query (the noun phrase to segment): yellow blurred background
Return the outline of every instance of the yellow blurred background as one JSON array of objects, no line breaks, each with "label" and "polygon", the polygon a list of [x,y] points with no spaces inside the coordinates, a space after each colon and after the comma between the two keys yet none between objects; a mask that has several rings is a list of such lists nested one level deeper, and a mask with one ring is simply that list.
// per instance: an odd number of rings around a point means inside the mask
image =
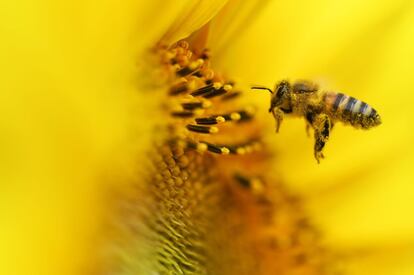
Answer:
[{"label": "yellow blurred background", "polygon": [[[132,168],[129,161],[146,148],[155,98],[136,94],[137,73],[136,64],[138,54],[151,45],[166,31],[187,2],[157,1],[150,4],[145,1],[77,1],[67,2],[27,1],[3,1],[0,5],[1,62],[0,87],[0,274],[80,274],[80,268],[90,261],[102,211],[102,173],[116,174]],[[267,114],[268,94],[252,94],[251,99],[261,107],[260,115],[269,125],[268,142],[274,144],[277,154],[274,169],[290,187],[308,198],[310,211],[326,234],[329,244],[345,251],[369,251],[373,256],[357,266],[360,274],[369,274],[378,258],[389,265],[381,268],[384,274],[413,274],[408,265],[414,263],[414,207],[412,125],[414,117],[412,82],[414,58],[414,9],[410,1],[272,1],[260,11],[251,13],[251,21],[235,32],[218,38],[213,27],[210,45],[215,55],[215,67],[248,84],[252,83],[272,86],[280,78],[317,80],[323,88],[344,92],[367,102],[376,108],[382,116],[383,125],[370,131],[360,131],[337,124],[326,149],[326,159],[317,166],[312,153],[312,140],[306,137],[304,121],[286,119],[278,135],[273,134],[273,119]]]},{"label": "yellow blurred background", "polygon": [[[274,169],[274,173],[280,173],[286,183],[309,199],[309,208],[318,224],[325,231],[329,244],[345,251],[366,251],[366,263],[361,261],[355,269],[355,274],[413,274],[414,252],[414,148],[413,144],[414,98],[412,81],[414,70],[414,7],[412,1],[271,1],[260,13],[251,15],[255,20],[243,33],[229,35],[225,43],[227,47],[220,48],[218,61],[216,67],[243,80],[245,84],[260,84],[272,87],[280,79],[311,79],[317,81],[323,89],[343,92],[369,103],[380,112],[383,124],[369,131],[357,130],[337,124],[326,147],[326,159],[318,166],[313,157],[313,139],[306,136],[304,119],[284,119],[279,135],[269,129],[268,142],[274,145],[277,154]],[[267,113],[269,98],[267,93],[259,94],[255,91],[253,97],[257,105],[262,105],[261,114],[270,125],[275,122]],[[213,37],[211,43],[212,48],[221,37]],[[358,253],[358,259],[365,260],[364,254]]]}]

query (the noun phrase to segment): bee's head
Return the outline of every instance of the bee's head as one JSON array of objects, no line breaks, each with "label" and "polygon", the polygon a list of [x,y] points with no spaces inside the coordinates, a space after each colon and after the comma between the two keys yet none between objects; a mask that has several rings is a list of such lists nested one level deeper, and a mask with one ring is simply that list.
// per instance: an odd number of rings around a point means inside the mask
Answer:
[{"label": "bee's head", "polygon": [[286,80],[283,80],[276,84],[276,85],[271,97],[271,99],[269,111],[270,112],[276,107],[278,107],[285,104],[286,102],[290,100],[291,92],[291,87],[290,83]]},{"label": "bee's head", "polygon": [[290,104],[291,92],[291,87],[290,83],[286,80],[283,80],[276,84],[274,91],[270,89],[265,87],[259,86],[254,86],[250,88],[255,89],[268,90],[271,94],[271,100],[270,105],[269,112],[272,112],[273,109],[280,106]]}]

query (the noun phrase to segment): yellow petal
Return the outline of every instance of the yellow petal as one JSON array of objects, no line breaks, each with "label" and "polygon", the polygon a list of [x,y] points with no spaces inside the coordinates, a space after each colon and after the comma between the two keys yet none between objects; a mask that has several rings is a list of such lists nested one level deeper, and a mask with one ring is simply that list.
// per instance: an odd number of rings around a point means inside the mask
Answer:
[{"label": "yellow petal", "polygon": [[234,44],[237,44],[239,39],[242,35],[262,13],[270,1],[265,0],[253,1],[233,0],[229,0],[226,4],[212,21],[210,28],[210,36],[208,41],[208,45],[216,59],[225,58],[226,50]]},{"label": "yellow petal", "polygon": [[198,0],[196,1],[188,1],[182,11],[178,16],[174,22],[170,27],[164,36],[162,40],[168,44],[173,43],[190,35],[204,25],[216,15],[227,1],[228,0]]},{"label": "yellow petal", "polygon": [[146,94],[136,67],[140,54],[158,40],[182,10],[186,2],[144,1],[23,1],[4,1],[0,4],[1,32],[0,58],[3,62],[0,77],[0,141],[0,170],[2,189],[0,196],[0,244],[0,274],[91,274],[84,266],[91,266],[93,250],[91,240],[96,234],[102,210],[101,197],[109,177],[114,177],[111,173],[124,174],[137,167],[132,162],[141,160],[134,158],[149,147],[149,133],[156,120],[158,99],[155,94]]}]

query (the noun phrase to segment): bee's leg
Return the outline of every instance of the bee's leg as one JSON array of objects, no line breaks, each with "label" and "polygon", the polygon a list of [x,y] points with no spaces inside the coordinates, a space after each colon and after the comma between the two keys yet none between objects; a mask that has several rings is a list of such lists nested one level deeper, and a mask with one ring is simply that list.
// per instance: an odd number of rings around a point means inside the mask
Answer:
[{"label": "bee's leg", "polygon": [[318,114],[315,118],[313,122],[314,134],[315,140],[314,151],[314,155],[318,163],[319,163],[321,158],[324,158],[322,151],[325,145],[329,138],[331,127],[331,122],[329,118],[326,114]]},{"label": "bee's leg", "polygon": [[279,131],[280,126],[283,120],[284,113],[281,109],[277,108],[273,108],[271,111],[275,119],[276,123],[276,133],[280,132]]},{"label": "bee's leg", "polygon": [[306,121],[306,132],[308,137],[310,137],[310,129],[311,127],[314,128],[313,122],[314,123],[316,117],[316,113],[312,112],[314,111],[310,111],[305,114]]},{"label": "bee's leg", "polygon": [[310,137],[310,132],[311,124],[307,122],[306,123],[306,132],[308,137]]}]

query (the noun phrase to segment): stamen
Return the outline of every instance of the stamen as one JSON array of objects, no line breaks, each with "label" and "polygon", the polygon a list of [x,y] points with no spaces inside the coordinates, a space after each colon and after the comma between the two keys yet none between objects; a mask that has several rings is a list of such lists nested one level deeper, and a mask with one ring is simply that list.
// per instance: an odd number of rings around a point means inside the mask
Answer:
[{"label": "stamen", "polygon": [[234,175],[234,179],[239,182],[240,185],[251,190],[252,190],[253,194],[258,195],[262,193],[263,193],[265,186],[263,182],[260,179],[256,178],[249,178],[238,173]]},{"label": "stamen", "polygon": [[186,128],[191,131],[199,133],[207,134],[216,133],[218,132],[218,128],[217,127],[203,126],[188,124],[187,126],[186,124]]},{"label": "stamen", "polygon": [[226,93],[227,93],[226,88],[225,90],[223,86],[222,88],[216,89],[213,90],[208,93],[202,96],[205,98],[210,98],[222,95]]},{"label": "stamen", "polygon": [[182,109],[189,110],[193,110],[198,108],[202,108],[203,104],[202,102],[190,102],[188,103],[183,103],[180,105],[184,108]]},{"label": "stamen", "polygon": [[172,95],[176,95],[184,93],[188,91],[188,85],[187,81],[183,81],[178,83],[177,84],[172,86],[169,91],[169,94]]},{"label": "stamen", "polygon": [[226,100],[228,100],[236,98],[236,97],[240,96],[241,93],[239,92],[234,92],[232,93],[228,93],[224,95],[223,95],[221,99],[225,101]]},{"label": "stamen", "polygon": [[242,176],[242,175],[237,173],[237,174],[234,175],[234,179],[239,182],[240,185],[246,188],[249,188],[250,186],[250,180],[246,177]]},{"label": "stamen", "polygon": [[231,113],[229,116],[230,120],[232,120],[236,121],[240,120],[241,116],[239,113],[235,112]]},{"label": "stamen", "polygon": [[251,119],[253,117],[251,112],[250,112],[246,110],[244,111],[239,112],[240,116],[240,121],[245,121]]},{"label": "stamen", "polygon": [[247,153],[251,153],[255,151],[259,151],[261,149],[261,145],[259,142],[255,141],[252,141],[245,144],[235,145],[229,145],[225,147],[229,148],[231,154],[234,154],[243,155]]},{"label": "stamen", "polygon": [[205,152],[208,148],[207,144],[203,143],[198,143],[196,147],[196,150],[199,152]]},{"label": "stamen", "polygon": [[194,71],[189,68],[189,67],[185,67],[180,69],[176,72],[177,74],[177,75],[181,76],[185,76],[190,74],[194,72]]},{"label": "stamen", "polygon": [[204,49],[201,55],[200,54],[200,58],[201,58],[205,60],[211,59],[210,58],[210,50],[208,49]]},{"label": "stamen", "polygon": [[197,60],[192,62],[189,66],[190,69],[194,70],[204,64],[204,60],[202,59],[197,59]]},{"label": "stamen", "polygon": [[231,90],[232,90],[233,86],[229,84],[225,84],[223,87],[223,89],[227,92]]},{"label": "stamen", "polygon": [[204,94],[209,92],[214,89],[214,84],[212,83],[206,86],[202,87],[191,93],[192,96],[200,96]]},{"label": "stamen", "polygon": [[223,146],[219,146],[209,143],[205,142],[205,143],[207,146],[207,150],[213,153],[221,154],[226,155],[230,153],[230,150],[227,148]]},{"label": "stamen", "polygon": [[214,115],[209,117],[197,118],[195,119],[197,124],[206,125],[211,125],[221,123],[228,121],[244,121],[248,120],[252,118],[252,110],[248,109],[247,109],[243,111],[233,112],[229,114]]},{"label": "stamen", "polygon": [[201,96],[205,98],[209,98],[221,95],[226,93],[231,90],[232,90],[232,85],[228,84],[223,85],[219,82],[213,82],[215,83],[210,83],[206,86],[202,87],[191,93],[191,95],[196,96]]},{"label": "stamen", "polygon": [[226,122],[227,120],[238,121],[246,121],[252,119],[254,114],[254,109],[252,108],[246,107],[245,110],[234,112],[227,114],[221,115],[225,118]]},{"label": "stamen", "polygon": [[200,102],[192,102],[182,103],[181,105],[184,110],[189,110],[189,111],[197,109],[205,109],[210,107],[211,106],[211,102],[207,101],[202,101]]},{"label": "stamen", "polygon": [[194,116],[194,113],[191,111],[178,111],[176,112],[172,112],[171,115],[175,117],[186,118],[188,118]]},{"label": "stamen", "polygon": [[213,117],[197,118],[195,120],[197,124],[206,125],[211,125],[220,123],[225,122],[225,118],[222,116],[211,116]]},{"label": "stamen", "polygon": [[180,69],[176,72],[176,74],[182,77],[185,76],[195,73],[201,66],[204,62],[204,60],[202,59],[197,59],[197,60],[192,62],[187,66]]},{"label": "stamen", "polygon": [[[207,150],[213,153],[220,154],[227,154],[242,155],[256,151],[260,150],[260,143],[256,141],[253,141],[246,144],[238,145],[226,145],[214,144],[204,141],[200,143],[202,143],[207,145]],[[188,148],[195,149],[196,149],[196,143],[192,142],[188,142]]]}]

